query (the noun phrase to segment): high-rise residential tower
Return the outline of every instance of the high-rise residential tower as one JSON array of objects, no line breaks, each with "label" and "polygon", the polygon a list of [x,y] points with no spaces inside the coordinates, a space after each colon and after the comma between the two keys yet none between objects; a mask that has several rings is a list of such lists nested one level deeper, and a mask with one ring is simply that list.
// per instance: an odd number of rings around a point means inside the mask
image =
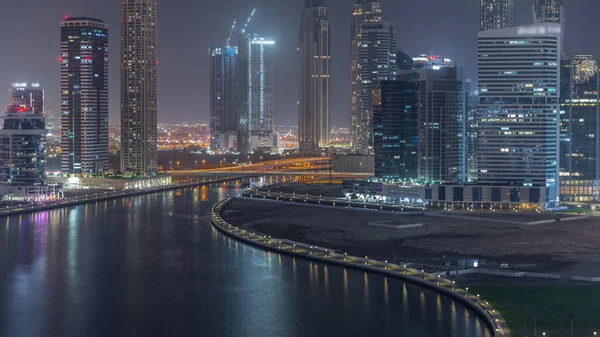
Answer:
[{"label": "high-rise residential tower", "polygon": [[481,0],[480,13],[480,30],[483,31],[498,29],[509,28],[515,26],[515,5],[514,0]]},{"label": "high-rise residential tower", "polygon": [[535,23],[550,23],[563,24],[564,20],[563,1],[561,0],[536,0],[533,7],[533,11]]},{"label": "high-rise residential tower", "polygon": [[299,51],[300,62],[299,69],[299,102],[298,106],[299,124],[299,149],[301,154],[316,154],[320,148],[329,146],[331,127],[331,71],[330,38],[328,11],[325,0],[306,0],[302,15],[301,21]]},{"label": "high-rise residential tower", "polygon": [[587,202],[598,199],[600,195],[600,168],[599,164],[600,152],[600,108],[599,104],[600,100],[599,63],[592,55],[574,55],[570,59],[562,60],[561,65],[561,159],[560,163],[561,171],[561,200],[569,202]]},{"label": "high-rise residential tower", "polygon": [[238,51],[237,47],[226,46],[224,47],[219,47],[209,50],[210,57],[211,77],[210,84],[211,90],[210,101],[211,121],[210,119],[211,137],[211,149],[214,151],[238,151],[238,147],[239,111],[237,107],[238,99],[237,93],[238,77],[237,78],[238,56]]},{"label": "high-rise residential tower", "polygon": [[359,67],[361,59],[361,46],[362,24],[366,22],[382,22],[382,12],[379,1],[357,0],[352,13],[353,17],[351,29],[351,57],[350,61],[351,67],[351,78],[350,133],[350,141],[353,146],[358,146],[359,142],[360,126],[360,71]]},{"label": "high-rise residential tower", "polygon": [[359,72],[359,97],[360,118],[357,122],[359,126],[358,131],[358,142],[356,146],[360,153],[367,154],[371,154],[373,150],[373,92],[376,82],[393,79],[398,74],[396,48],[396,32],[394,24],[386,22],[366,22],[361,25],[360,53]]},{"label": "high-rise residential tower", "polygon": [[157,0],[121,0],[121,165],[121,170],[130,172],[136,175],[154,175],[157,171],[157,116],[158,112],[157,91]]},{"label": "high-rise residential tower", "polygon": [[37,83],[13,83],[9,93],[9,106],[29,107],[33,108],[33,111],[36,115],[41,116],[44,114],[44,90],[39,87],[41,86]]},{"label": "high-rise residential tower", "polygon": [[108,27],[102,20],[84,17],[72,17],[61,21],[61,146],[62,153],[61,160],[61,169],[64,174],[89,175],[101,174],[109,169],[108,107]]},{"label": "high-rise residential tower", "polygon": [[274,98],[273,94],[274,78],[273,56],[274,56],[275,41],[260,36],[252,33],[244,33],[241,37],[239,46],[238,87],[240,130],[241,139],[237,139],[241,152],[248,153],[260,148],[264,149],[277,147],[279,142],[274,131]]},{"label": "high-rise residential tower", "polygon": [[[531,202],[539,202],[549,207],[555,206],[559,197],[559,110],[560,84],[561,26],[557,24],[537,24],[532,25],[480,32],[478,39],[478,64],[479,92],[478,125],[479,130],[478,145],[478,157],[479,183],[499,186],[513,186],[514,201],[525,200]],[[535,194],[524,195],[526,190]]]}]

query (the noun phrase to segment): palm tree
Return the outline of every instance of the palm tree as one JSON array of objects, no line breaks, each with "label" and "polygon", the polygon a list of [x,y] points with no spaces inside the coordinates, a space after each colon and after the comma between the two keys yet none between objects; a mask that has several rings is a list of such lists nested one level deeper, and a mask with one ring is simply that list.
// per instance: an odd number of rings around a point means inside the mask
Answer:
[{"label": "palm tree", "polygon": [[575,313],[571,311],[567,315],[567,320],[569,320],[571,324],[571,337],[575,336],[574,335],[574,325]]},{"label": "palm tree", "polygon": [[534,322],[534,337],[537,337],[537,321],[539,317],[536,313],[532,314],[532,318]]}]

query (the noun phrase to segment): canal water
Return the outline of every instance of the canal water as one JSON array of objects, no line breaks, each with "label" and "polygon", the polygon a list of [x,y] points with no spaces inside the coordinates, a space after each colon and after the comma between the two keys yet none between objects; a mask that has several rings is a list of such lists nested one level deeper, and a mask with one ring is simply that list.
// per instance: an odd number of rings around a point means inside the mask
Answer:
[{"label": "canal water", "polygon": [[335,336],[470,337],[492,337],[483,321],[459,303],[433,292],[383,276],[314,263],[252,248],[220,234],[210,225],[209,216],[213,203],[229,194],[236,195],[242,191],[223,186],[210,188],[194,188],[134,197],[0,219],[0,337],[63,336],[176,336],[231,337]]}]

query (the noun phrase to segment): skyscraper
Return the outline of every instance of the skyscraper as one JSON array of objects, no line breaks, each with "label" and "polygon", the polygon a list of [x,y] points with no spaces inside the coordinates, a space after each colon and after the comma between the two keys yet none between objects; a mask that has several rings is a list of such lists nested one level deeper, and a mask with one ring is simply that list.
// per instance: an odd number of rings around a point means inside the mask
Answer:
[{"label": "skyscraper", "polygon": [[31,202],[40,201],[51,197],[57,192],[56,187],[45,185],[46,139],[45,117],[35,113],[31,106],[18,106],[14,105],[8,107],[4,120],[3,128],[0,132],[0,179],[0,193],[6,199]]},{"label": "skyscraper", "polygon": [[130,172],[137,175],[154,175],[157,171],[157,115],[158,111],[157,92],[157,5],[156,0],[121,0],[121,165],[121,170]]},{"label": "skyscraper", "polygon": [[418,122],[419,128],[419,181],[448,183],[453,182],[464,182],[466,178],[466,126],[465,122],[466,112],[466,86],[460,69],[455,67],[445,67],[438,69],[422,69],[418,71],[420,87],[419,114]]},{"label": "skyscraper", "polygon": [[535,23],[549,23],[564,24],[563,0],[536,0],[533,9]]},{"label": "skyscraper", "polygon": [[375,177],[383,179],[404,180],[418,180],[419,150],[419,94],[420,84],[417,73],[407,74],[403,79],[393,80],[386,80],[378,82],[374,91],[373,111],[374,132],[373,130],[374,146]]},{"label": "skyscraper", "polygon": [[306,0],[302,15],[301,21],[299,51],[300,55],[299,82],[299,102],[298,106],[299,122],[299,149],[301,154],[316,154],[318,149],[329,145],[331,128],[331,71],[330,36],[328,14],[325,0]]},{"label": "skyscraper", "polygon": [[211,79],[210,82],[211,87],[210,104],[211,118],[210,122],[211,134],[211,148],[215,151],[219,150],[224,151],[237,151],[238,147],[239,111],[237,107],[238,99],[237,93],[238,77],[237,78],[238,55],[238,51],[237,47],[226,46],[224,47],[218,47],[210,50]]},{"label": "skyscraper", "polygon": [[67,18],[61,22],[61,148],[61,169],[64,174],[80,174],[87,175],[100,174],[109,169],[108,116],[108,27],[102,20],[84,17]]},{"label": "skyscraper", "polygon": [[478,45],[479,108],[478,166],[480,183],[515,187],[515,199],[527,187],[537,187],[536,193],[542,194],[522,198],[531,202],[542,201],[548,207],[555,206],[559,196],[559,87],[560,83],[561,26],[557,24],[538,24],[483,32],[479,32]]},{"label": "skyscraper", "polygon": [[359,126],[358,131],[358,144],[355,145],[362,154],[371,154],[373,147],[373,91],[376,82],[381,81],[394,79],[398,72],[397,66],[396,43],[396,32],[394,24],[386,22],[366,22],[361,25],[360,55],[359,72],[359,98],[360,118],[357,122]]},{"label": "skyscraper", "polygon": [[259,148],[272,148],[277,146],[278,140],[274,130],[274,106],[273,95],[274,75],[273,58],[275,41],[262,37],[257,34],[250,34],[244,33],[240,39],[239,52],[238,84],[239,98],[240,133],[243,139],[238,139],[241,152],[248,153]]},{"label": "skyscraper", "polygon": [[515,7],[514,0],[481,0],[480,13],[480,31],[485,31],[497,29],[509,28],[515,26]]},{"label": "skyscraper", "polygon": [[44,114],[44,90],[39,87],[41,86],[37,83],[33,83],[29,84],[25,83],[13,83],[9,93],[9,106],[29,107],[33,108],[33,111],[36,115],[41,116]]},{"label": "skyscraper", "polygon": [[362,24],[366,22],[382,22],[382,12],[379,1],[357,0],[354,6],[353,13],[353,17],[351,29],[351,84],[350,139],[352,145],[358,146],[359,142],[360,126],[360,71],[359,67],[361,59],[361,55]]},{"label": "skyscraper", "polygon": [[561,200],[571,202],[588,202],[599,198],[600,168],[598,160],[600,156],[600,142],[598,138],[600,134],[600,111],[599,104],[600,98],[599,67],[598,62],[592,55],[574,55],[571,59],[561,61],[561,159],[560,163],[561,171]]}]

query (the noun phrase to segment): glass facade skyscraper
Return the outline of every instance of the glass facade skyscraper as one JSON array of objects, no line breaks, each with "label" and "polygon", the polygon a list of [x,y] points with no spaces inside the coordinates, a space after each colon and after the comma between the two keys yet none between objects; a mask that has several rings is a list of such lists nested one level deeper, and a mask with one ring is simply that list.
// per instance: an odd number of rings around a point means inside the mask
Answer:
[{"label": "glass facade skyscraper", "polygon": [[480,11],[480,31],[484,31],[507,28],[515,26],[515,5],[514,0],[481,0]]},{"label": "glass facade skyscraper", "polygon": [[39,87],[41,86],[37,83],[13,83],[10,90],[9,101],[9,106],[29,107],[33,108],[33,113],[39,116],[44,115],[44,90]]},{"label": "glass facade skyscraper", "polygon": [[136,175],[145,176],[157,174],[157,156],[158,134],[157,116],[158,112],[157,89],[157,0],[121,0],[121,170]]},{"label": "glass facade skyscraper", "polygon": [[375,173],[375,177],[383,179],[398,180],[416,180],[418,176],[419,150],[418,144],[419,140],[419,98],[420,83],[416,73],[412,73],[399,80],[385,80],[378,82],[375,88],[373,97],[373,126]]},{"label": "glass facade skyscraper", "polygon": [[437,70],[431,69],[418,70],[420,87],[419,122],[419,180],[430,183],[464,182],[466,178],[466,128],[465,119],[467,106],[465,84],[462,78],[462,71],[455,67],[445,67]]},{"label": "glass facade skyscraper", "polygon": [[353,146],[358,146],[359,142],[359,136],[362,126],[360,122],[361,118],[360,113],[360,72],[362,29],[362,23],[373,23],[382,22],[382,12],[379,1],[361,0],[357,0],[354,6],[352,14],[351,39],[351,61],[350,59],[351,69],[350,73],[351,79],[350,128],[350,141]]},{"label": "glass facade skyscraper", "polygon": [[101,20],[93,18],[68,18],[61,22],[61,148],[62,152],[61,161],[61,169],[64,174],[91,175],[103,173],[109,169],[108,110],[108,26]]},{"label": "glass facade skyscraper", "polygon": [[27,187],[25,186],[40,186],[44,184],[45,176],[46,150],[46,137],[47,131],[45,127],[45,117],[35,114],[32,107],[13,106],[9,106],[5,115],[4,120],[3,128],[0,132],[0,136],[2,143],[0,150],[0,167],[2,176],[1,183],[4,185]]},{"label": "glass facade skyscraper", "polygon": [[478,62],[479,94],[478,121],[479,134],[478,141],[478,157],[479,183],[505,186],[542,187],[546,194],[541,200],[547,200],[546,208],[555,206],[559,196],[559,109],[560,63],[562,30],[559,24],[538,24],[481,32],[478,39]]},{"label": "glass facade skyscraper", "polygon": [[301,154],[317,154],[319,148],[329,147],[331,127],[331,70],[330,37],[328,11],[325,0],[306,0],[301,19],[299,51],[300,62],[299,69],[299,100],[298,104],[299,128],[298,134],[299,138],[299,149]]},{"label": "glass facade skyscraper", "polygon": [[238,51],[237,47],[225,46],[227,47],[218,47],[210,50],[210,60],[211,82],[210,106],[211,118],[210,122],[211,134],[211,148],[214,152],[218,150],[225,151],[238,151],[238,147],[239,111],[237,107],[238,99],[238,79],[237,75],[238,59]]},{"label": "glass facade skyscraper", "polygon": [[586,202],[598,199],[599,195],[600,169],[598,161],[600,157],[600,143],[597,139],[600,135],[600,112],[598,103],[600,99],[599,92],[600,87],[598,74],[599,68],[598,62],[592,55],[575,55],[561,62],[561,141],[561,200],[571,202]]},{"label": "glass facade skyscraper", "polygon": [[361,25],[360,53],[359,74],[359,96],[360,118],[357,122],[359,125],[358,144],[355,145],[362,154],[371,154],[373,151],[373,92],[375,85],[378,81],[393,80],[398,73],[397,63],[396,33],[395,24],[384,22],[366,22]]},{"label": "glass facade skyscraper", "polygon": [[563,0],[535,0],[535,3],[533,7],[534,14],[534,18],[536,23],[549,23],[564,24]]}]

